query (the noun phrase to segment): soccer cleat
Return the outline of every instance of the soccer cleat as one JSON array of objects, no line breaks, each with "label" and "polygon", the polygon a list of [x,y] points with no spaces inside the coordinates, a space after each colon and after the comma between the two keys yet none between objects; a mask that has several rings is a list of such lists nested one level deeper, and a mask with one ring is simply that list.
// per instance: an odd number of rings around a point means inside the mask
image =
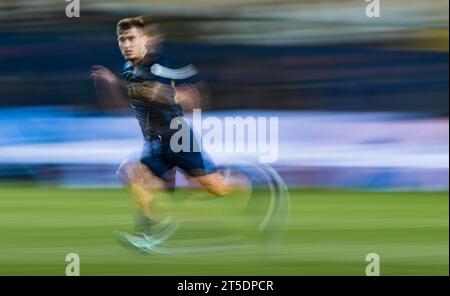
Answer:
[{"label": "soccer cleat", "polygon": [[116,231],[114,232],[115,236],[119,243],[125,247],[141,251],[147,253],[155,253],[155,247],[163,243],[174,234],[180,225],[181,224],[166,224],[162,225],[159,225],[159,228],[154,227],[146,232],[139,232],[134,234],[130,234],[125,232]]}]

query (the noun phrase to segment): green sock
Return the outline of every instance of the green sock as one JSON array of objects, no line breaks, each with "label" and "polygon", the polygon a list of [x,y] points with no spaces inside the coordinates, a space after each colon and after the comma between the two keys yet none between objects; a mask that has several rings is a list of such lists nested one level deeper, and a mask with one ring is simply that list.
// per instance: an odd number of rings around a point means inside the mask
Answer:
[{"label": "green sock", "polygon": [[142,232],[148,229],[157,224],[157,221],[154,220],[145,216],[142,212],[138,212],[136,213],[135,214],[135,231],[138,232]]}]

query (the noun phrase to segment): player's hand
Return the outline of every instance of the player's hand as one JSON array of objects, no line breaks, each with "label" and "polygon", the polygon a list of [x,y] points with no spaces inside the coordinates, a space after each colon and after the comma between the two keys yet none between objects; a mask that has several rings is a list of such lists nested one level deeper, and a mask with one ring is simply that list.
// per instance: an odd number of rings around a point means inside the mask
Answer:
[{"label": "player's hand", "polygon": [[99,65],[96,65],[91,68],[90,77],[93,81],[96,93],[96,97],[100,102],[103,107],[108,108],[123,108],[125,105],[125,101],[128,105],[128,100],[126,96],[124,87],[121,80],[116,76],[107,68]]},{"label": "player's hand", "polygon": [[117,81],[119,81],[118,80],[117,76],[112,73],[109,69],[103,66],[99,65],[93,65],[91,69],[90,74],[90,78],[96,80],[100,79],[106,82],[113,83]]}]

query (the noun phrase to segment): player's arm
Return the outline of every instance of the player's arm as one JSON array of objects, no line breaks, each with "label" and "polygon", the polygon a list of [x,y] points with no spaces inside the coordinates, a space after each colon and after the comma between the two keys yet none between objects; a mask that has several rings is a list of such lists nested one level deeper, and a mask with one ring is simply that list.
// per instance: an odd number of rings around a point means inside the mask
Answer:
[{"label": "player's arm", "polygon": [[174,97],[175,102],[181,106],[184,112],[192,112],[192,110],[202,107],[204,99],[200,90],[202,89],[202,81],[198,73],[198,70],[192,65],[186,65],[179,67],[174,67],[168,61],[164,61],[165,63],[153,65],[151,70],[159,79],[163,84],[171,84],[175,92]]},{"label": "player's arm", "polygon": [[193,109],[200,109],[203,105],[203,97],[199,89],[199,84],[194,84],[186,83],[178,86],[174,85],[175,93],[175,100],[182,108],[185,113],[193,112]]},{"label": "player's arm", "polygon": [[90,77],[93,81],[97,97],[102,104],[103,105],[108,108],[118,108],[125,107],[127,102],[126,89],[126,82],[117,76],[111,71],[107,67],[96,65],[91,68]]},{"label": "player's arm", "polygon": [[181,106],[184,112],[192,112],[193,109],[200,108],[202,99],[199,89],[196,84],[184,83],[181,85],[177,86],[175,81],[168,83],[162,83],[158,81],[145,81],[147,82],[131,83],[128,86],[128,93],[131,98],[142,100],[149,102],[156,102],[162,104],[171,104],[170,99],[167,98],[172,98],[177,104]]},{"label": "player's arm", "polygon": [[158,82],[159,81],[146,81],[142,82],[128,83],[128,94],[130,98],[141,100],[149,102],[156,102],[162,104],[168,104],[170,103],[167,98],[169,98],[173,96],[174,91],[171,85]]}]

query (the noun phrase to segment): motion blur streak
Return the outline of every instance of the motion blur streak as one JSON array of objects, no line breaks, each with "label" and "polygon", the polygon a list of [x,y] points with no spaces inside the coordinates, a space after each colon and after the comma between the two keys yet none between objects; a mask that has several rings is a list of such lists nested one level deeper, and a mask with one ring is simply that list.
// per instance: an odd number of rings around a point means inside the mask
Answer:
[{"label": "motion blur streak", "polygon": [[[448,143],[449,128],[447,119],[431,118],[409,113],[361,113],[238,111],[232,111],[234,116],[279,116],[279,128],[280,156],[274,165],[290,186],[353,187],[435,189],[448,189],[448,172],[449,168]],[[118,186],[114,171],[123,158],[134,152],[138,152],[142,143],[136,120],[130,117],[119,117],[101,116],[90,113],[48,109],[5,110],[3,114],[14,112],[16,118],[2,116],[0,130],[4,136],[0,148],[1,176],[11,178],[20,176],[25,179],[47,181],[54,178],[66,185]],[[257,153],[209,153],[218,164],[224,164],[252,159],[257,160]],[[211,115],[222,118],[230,112],[211,112],[203,116]],[[229,139],[223,138],[223,143],[233,143]]]}]

